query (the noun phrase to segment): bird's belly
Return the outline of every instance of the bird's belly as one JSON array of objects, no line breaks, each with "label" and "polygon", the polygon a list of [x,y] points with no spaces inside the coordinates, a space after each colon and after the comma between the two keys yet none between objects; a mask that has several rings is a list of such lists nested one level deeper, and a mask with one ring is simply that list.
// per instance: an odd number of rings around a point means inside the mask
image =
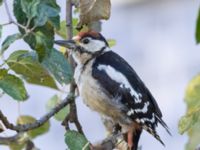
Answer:
[{"label": "bird's belly", "polygon": [[75,72],[74,76],[81,98],[82,96],[83,101],[88,107],[104,116],[110,117],[113,121],[117,123],[122,122],[126,124],[130,122],[130,120],[126,118],[122,111],[119,108],[119,104],[117,104],[114,98],[110,96],[108,92],[104,89],[103,90],[100,84],[96,79],[92,77],[91,67],[93,62],[91,61],[83,71],[81,66],[77,66]]},{"label": "bird's belly", "polygon": [[82,75],[81,79],[82,81],[80,85],[79,86],[80,90],[80,94],[83,99],[84,103],[90,108],[95,111],[99,112],[99,113],[110,117],[114,120],[119,120],[120,117],[121,119],[121,112],[112,104],[111,99],[108,94],[105,94],[107,93],[102,91],[104,91],[96,80],[92,78],[84,77]]}]

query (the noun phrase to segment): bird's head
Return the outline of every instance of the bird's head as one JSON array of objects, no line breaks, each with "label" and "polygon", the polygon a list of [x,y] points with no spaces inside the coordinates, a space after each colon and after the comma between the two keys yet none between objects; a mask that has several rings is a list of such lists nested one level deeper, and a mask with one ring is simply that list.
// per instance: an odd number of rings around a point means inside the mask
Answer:
[{"label": "bird's head", "polygon": [[106,40],[100,33],[92,31],[88,31],[90,32],[81,32],[70,40],[61,40],[55,41],[55,43],[61,46],[68,48],[77,62],[78,61],[81,63],[83,63],[88,60],[86,59],[92,59],[90,58],[95,57],[100,54],[107,50],[109,46]]}]

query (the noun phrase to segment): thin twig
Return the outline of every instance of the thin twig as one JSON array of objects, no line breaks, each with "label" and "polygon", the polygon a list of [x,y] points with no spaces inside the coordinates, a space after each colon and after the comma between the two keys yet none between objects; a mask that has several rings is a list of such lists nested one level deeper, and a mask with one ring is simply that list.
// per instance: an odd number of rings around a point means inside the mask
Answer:
[{"label": "thin twig", "polygon": [[46,122],[53,116],[63,108],[71,102],[74,98],[74,97],[70,95],[71,96],[66,97],[60,104],[55,107],[49,112],[38,120],[33,123],[21,125],[19,124],[20,125],[15,125],[9,122],[7,118],[2,112],[0,109],[0,119],[7,129],[10,129],[18,132],[22,132],[30,130],[37,128],[41,126]]},{"label": "thin twig", "polygon": [[[27,133],[19,132],[21,133],[17,133],[16,135],[8,137],[0,137],[0,145],[10,145],[12,143],[18,143],[19,140],[27,136],[24,135]],[[27,139],[25,138],[24,140],[28,140],[28,136]]]},{"label": "thin twig", "polygon": [[30,23],[29,20],[31,21],[29,18],[27,25],[28,26],[25,26],[21,24],[19,24],[19,23],[14,21],[11,15],[8,5],[7,0],[3,0],[3,1],[5,5],[6,12],[8,16],[9,22],[4,24],[1,24],[5,26],[5,25],[14,24],[19,27],[25,30],[26,33],[29,33],[33,31],[33,29],[30,29],[28,28]]},{"label": "thin twig", "polygon": [[8,16],[9,22],[12,22],[12,19],[9,9],[7,2],[7,0],[3,0],[3,1],[5,5],[6,12]]},{"label": "thin twig", "polygon": [[72,18],[72,4],[71,0],[66,0],[66,18],[67,32],[67,37],[68,39],[72,39],[73,33]]},{"label": "thin twig", "polygon": [[[78,119],[77,112],[77,108],[75,102],[75,98],[70,104],[70,112],[66,117],[62,123],[62,126],[63,124],[68,131],[69,127],[68,122],[74,123],[76,127],[79,132],[80,133],[84,135],[84,133],[82,129],[82,127]],[[72,39],[73,33],[72,16],[72,7],[73,5],[71,0],[67,0],[66,3],[66,19],[67,33],[67,37],[69,40]],[[75,95],[76,85],[74,81],[70,84],[70,93],[74,95]],[[68,59],[69,59],[69,62],[73,69],[73,71],[75,67],[75,63],[71,55],[70,55]]]},{"label": "thin twig", "polygon": [[18,133],[15,135],[8,137],[0,137],[0,145],[6,145],[8,146],[13,144],[17,145],[18,144],[24,144],[25,146],[25,150],[40,150],[38,149],[37,149],[35,145],[31,140],[27,134],[28,133],[21,132],[19,133]]},{"label": "thin twig", "polygon": [[[100,142],[98,143],[100,144],[92,145],[91,144],[91,149],[94,150],[108,150],[116,148],[123,140],[123,135],[120,131],[119,133],[114,133],[112,134],[108,137]],[[118,142],[120,139],[120,143]]]},{"label": "thin twig", "polygon": [[8,22],[6,23],[0,24],[2,26],[6,26],[12,24],[12,22]]},{"label": "thin twig", "polygon": [[19,27],[23,29],[27,32],[29,32],[31,30],[29,29],[25,26],[18,23],[12,20],[11,23],[12,23]]},{"label": "thin twig", "polygon": [[29,140],[26,142],[26,145],[25,150],[38,150],[40,149],[36,148],[35,143],[34,145],[33,141]]},{"label": "thin twig", "polygon": [[32,18],[29,18],[26,25],[26,27],[27,29],[30,25]]}]

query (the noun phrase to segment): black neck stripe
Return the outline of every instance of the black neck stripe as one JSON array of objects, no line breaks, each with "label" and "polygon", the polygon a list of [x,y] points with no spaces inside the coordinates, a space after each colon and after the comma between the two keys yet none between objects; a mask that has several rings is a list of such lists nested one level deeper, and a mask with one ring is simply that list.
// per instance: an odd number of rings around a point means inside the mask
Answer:
[{"label": "black neck stripe", "polygon": [[106,46],[103,47],[98,51],[94,53],[93,53],[86,51],[86,53],[88,53],[92,55],[92,57],[86,61],[83,65],[83,70],[81,71],[84,71],[86,65],[94,58],[99,56],[103,53],[106,48]]}]

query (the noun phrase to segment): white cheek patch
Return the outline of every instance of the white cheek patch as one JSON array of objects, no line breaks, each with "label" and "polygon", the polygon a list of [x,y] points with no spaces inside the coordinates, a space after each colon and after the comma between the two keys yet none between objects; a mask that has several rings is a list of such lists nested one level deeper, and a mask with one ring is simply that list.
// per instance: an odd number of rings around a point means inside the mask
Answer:
[{"label": "white cheek patch", "polygon": [[135,99],[134,99],[136,103],[141,103],[142,99],[141,101],[141,94],[136,92],[132,87],[127,79],[123,74],[116,70],[112,67],[109,65],[99,65],[98,68],[100,70],[104,70],[108,75],[111,79],[121,84],[120,86],[123,87],[123,86],[128,89],[130,89],[130,91],[131,95],[135,97]]},{"label": "white cheek patch", "polygon": [[105,42],[99,40],[95,40],[90,38],[90,42],[88,44],[84,44],[80,43],[81,47],[82,47],[86,50],[90,52],[95,52],[100,50],[107,45],[105,45]]}]

